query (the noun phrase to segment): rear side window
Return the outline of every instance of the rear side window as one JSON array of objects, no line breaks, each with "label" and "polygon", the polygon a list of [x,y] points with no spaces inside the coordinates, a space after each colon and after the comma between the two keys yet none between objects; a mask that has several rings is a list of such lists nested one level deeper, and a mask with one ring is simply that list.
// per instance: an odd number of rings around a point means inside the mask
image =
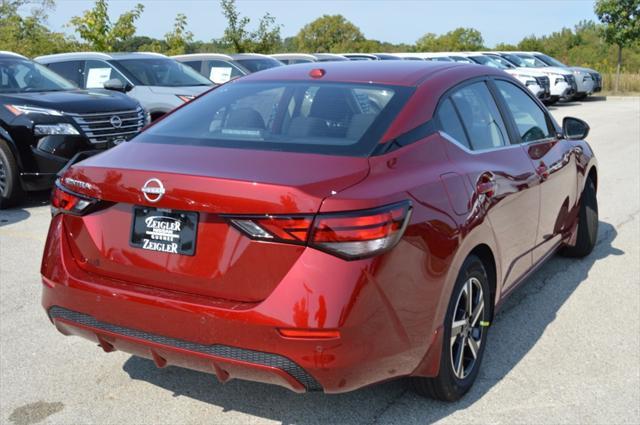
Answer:
[{"label": "rear side window", "polygon": [[551,130],[545,114],[541,108],[525,93],[518,87],[506,81],[497,80],[496,84],[503,98],[515,121],[522,142],[530,142],[549,138],[553,136],[553,132]]},{"label": "rear side window", "polygon": [[463,125],[450,99],[446,98],[441,104],[438,110],[437,117],[442,130],[462,145],[470,149],[472,149],[464,130]]},{"label": "rear side window", "polygon": [[461,116],[462,121],[470,140],[471,147],[475,150],[481,150],[495,148],[509,144],[507,131],[501,116],[493,98],[489,90],[484,82],[479,82],[467,85],[459,89],[452,94],[451,98]]},{"label": "rear side window", "polygon": [[210,60],[206,62],[205,69],[206,74],[210,80],[217,84],[222,84],[227,82],[232,79],[246,75],[243,71],[236,66],[229,62],[218,60]]},{"label": "rear side window", "polygon": [[104,83],[111,79],[117,79],[124,85],[128,84],[128,83],[124,76],[117,71],[109,64],[103,61],[91,60],[87,60],[84,71],[85,82],[84,87],[89,88],[104,88]]},{"label": "rear side window", "polygon": [[68,62],[51,63],[46,65],[47,67],[68,80],[73,82],[79,87],[84,87],[84,61],[66,61]]},{"label": "rear side window", "polygon": [[358,156],[365,156],[371,153],[385,130],[414,89],[405,87],[308,82],[239,83],[225,85],[194,101],[162,120],[138,137],[135,141],[227,147]]}]

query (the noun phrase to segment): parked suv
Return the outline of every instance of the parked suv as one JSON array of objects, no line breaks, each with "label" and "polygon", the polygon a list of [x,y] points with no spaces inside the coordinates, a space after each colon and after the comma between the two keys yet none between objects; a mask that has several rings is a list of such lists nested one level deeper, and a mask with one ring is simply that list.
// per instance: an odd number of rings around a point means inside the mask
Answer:
[{"label": "parked suv", "polygon": [[180,105],[207,90],[213,83],[192,69],[163,55],[154,53],[100,53],[82,52],[50,55],[37,57],[36,61],[46,66],[81,87],[89,89],[102,88],[123,92],[140,102],[153,121]]},{"label": "parked suv", "polygon": [[[582,67],[572,67],[568,66],[554,58],[543,53],[537,52],[531,52],[529,53],[549,66],[562,67],[566,68],[572,71],[576,77],[578,89],[577,93],[575,97],[579,99],[583,98],[595,92],[600,92],[602,89],[602,81],[601,74],[597,71],[593,69]],[[589,79],[593,80],[591,90],[593,91],[589,92]]]},{"label": "parked suv", "polygon": [[144,112],[138,102],[120,93],[97,89],[82,90],[45,67],[14,53],[0,52],[0,208],[4,208],[18,200],[23,191],[40,190],[50,187],[57,173],[75,156],[106,149],[136,135],[146,123]]},{"label": "parked suv", "polygon": [[517,67],[505,60],[503,61],[498,60],[495,56],[485,55],[479,53],[459,54],[455,57],[460,57],[468,59],[475,63],[500,69],[510,74],[520,81],[530,91],[541,100],[546,103],[551,99],[550,88],[550,78],[540,71],[534,69]]},{"label": "parked suv", "polygon": [[189,66],[216,84],[222,84],[232,79],[246,75],[251,72],[237,62],[230,55],[204,53],[205,54],[190,54],[175,56],[171,58],[188,66]]},{"label": "parked suv", "polygon": [[549,103],[554,103],[560,100],[571,100],[577,89],[577,85],[573,73],[565,68],[551,67],[546,66],[532,56],[529,55],[517,54],[513,52],[489,52],[485,54],[497,54],[510,62],[515,66],[523,68],[539,68],[544,73],[549,76],[551,97]]}]

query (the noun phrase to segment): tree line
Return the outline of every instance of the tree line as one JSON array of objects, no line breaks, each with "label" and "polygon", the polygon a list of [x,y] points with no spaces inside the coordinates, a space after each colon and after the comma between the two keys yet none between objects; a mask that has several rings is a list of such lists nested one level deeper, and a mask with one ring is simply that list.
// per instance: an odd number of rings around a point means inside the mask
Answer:
[{"label": "tree line", "polygon": [[[39,55],[72,51],[152,51],[170,55],[187,53],[210,52],[230,53],[241,52],[271,53],[280,52],[375,52],[468,51],[489,49],[479,31],[473,28],[457,28],[444,34],[426,33],[413,44],[397,44],[366,38],[358,27],[341,15],[324,15],[303,26],[295,36],[283,38],[281,34],[282,27],[269,12],[254,23],[238,11],[235,0],[220,0],[220,10],[228,23],[221,38],[208,41],[195,40],[188,28],[187,18],[183,13],[176,16],[172,27],[163,38],[154,38],[137,34],[136,22],[145,11],[142,3],[112,20],[109,14],[109,0],[96,0],[93,8],[71,18],[67,26],[75,31],[73,36],[53,31],[47,27],[47,15],[55,6],[55,0],[0,0],[0,50],[10,50],[31,57]],[[600,22],[583,21],[571,28],[563,28],[548,35],[540,36],[531,35],[514,44],[499,43],[494,50],[509,50],[542,51],[572,65],[588,66],[606,72],[613,72],[618,66],[621,72],[640,73],[640,0],[597,0],[594,9]]]}]

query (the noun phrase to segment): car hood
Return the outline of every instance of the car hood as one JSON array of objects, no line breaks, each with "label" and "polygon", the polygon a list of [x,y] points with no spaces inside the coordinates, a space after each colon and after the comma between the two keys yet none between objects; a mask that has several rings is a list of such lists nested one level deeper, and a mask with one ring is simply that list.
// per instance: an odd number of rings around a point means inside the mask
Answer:
[{"label": "car hood", "polygon": [[559,67],[547,66],[549,67],[545,67],[537,68],[537,69],[546,74],[555,74],[568,75],[572,75],[572,71],[570,69]]},{"label": "car hood", "polygon": [[599,74],[599,72],[593,69],[582,67],[570,67],[571,70],[573,70],[588,73],[590,74],[595,73]]},{"label": "car hood", "polygon": [[154,93],[158,94],[177,95],[191,95],[196,96],[212,88],[213,85],[209,86],[182,86],[178,87],[156,86],[148,86],[149,90]]},{"label": "car hood", "polygon": [[91,113],[130,110],[139,106],[136,101],[121,93],[99,89],[83,90],[79,89],[75,90],[50,92],[36,92],[3,94],[2,99],[3,103],[34,106],[56,110],[71,113]]},{"label": "car hood", "polygon": [[534,68],[520,67],[518,67],[514,69],[510,69],[511,73],[521,75],[532,76],[537,77],[546,76],[547,74],[538,69]]}]

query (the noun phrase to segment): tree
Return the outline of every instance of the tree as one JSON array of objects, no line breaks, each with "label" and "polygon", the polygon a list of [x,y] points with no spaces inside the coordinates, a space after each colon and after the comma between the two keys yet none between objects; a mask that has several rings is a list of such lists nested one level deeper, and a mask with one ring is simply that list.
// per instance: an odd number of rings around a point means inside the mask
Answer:
[{"label": "tree", "polygon": [[98,51],[112,51],[116,49],[116,46],[133,37],[136,31],[135,21],[139,18],[144,9],[143,4],[137,4],[134,9],[120,15],[116,22],[112,23],[108,13],[108,0],[96,0],[94,8],[84,12],[82,16],[75,16],[70,20],[69,25],[74,28],[81,38],[89,43],[90,47]]},{"label": "tree", "polygon": [[235,0],[221,0],[220,4],[224,15],[227,21],[227,26],[224,31],[222,41],[230,46],[232,50],[238,53],[250,52],[261,53],[272,53],[277,50],[281,43],[281,39],[280,34],[281,26],[276,23],[275,18],[267,12],[259,21],[257,30],[252,32],[247,29],[251,19],[245,16],[241,16],[236,7]]},{"label": "tree", "polygon": [[480,32],[476,29],[459,27],[440,36],[432,33],[428,33],[421,37],[416,43],[416,51],[428,51],[432,52],[443,51],[467,51],[482,50],[484,42],[483,38]]},{"label": "tree", "polygon": [[301,51],[314,53],[329,52],[337,52],[358,51],[359,44],[364,42],[365,38],[360,29],[341,15],[323,15],[302,28],[296,36],[298,48]]},{"label": "tree", "polygon": [[602,35],[606,42],[618,46],[616,73],[616,79],[614,91],[618,92],[622,59],[622,49],[636,43],[640,40],[640,0],[598,0],[595,5],[595,12],[599,19],[603,24],[602,31]]},{"label": "tree", "polygon": [[[47,11],[53,7],[53,0],[0,0],[0,49],[8,50],[28,56],[35,56],[46,54],[62,52],[72,48],[74,44],[62,34],[50,31],[46,26]],[[23,16],[19,14],[19,9],[28,5],[33,5],[29,15]]]},{"label": "tree", "polygon": [[187,24],[187,17],[183,14],[179,13],[175,19],[173,30],[165,35],[165,41],[168,48],[166,52],[167,55],[177,55],[186,53],[187,45],[193,41],[193,34],[189,31],[186,30]]}]

